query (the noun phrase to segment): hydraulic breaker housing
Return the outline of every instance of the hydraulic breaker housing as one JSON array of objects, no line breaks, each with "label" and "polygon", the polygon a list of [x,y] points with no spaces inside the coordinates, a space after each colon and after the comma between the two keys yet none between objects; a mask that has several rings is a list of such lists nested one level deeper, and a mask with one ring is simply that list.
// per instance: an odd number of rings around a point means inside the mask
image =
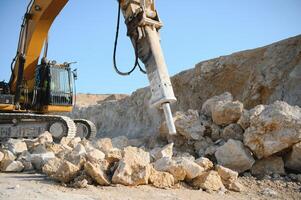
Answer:
[{"label": "hydraulic breaker housing", "polygon": [[176,134],[176,130],[172,116],[170,104],[176,101],[166,64],[160,42],[159,30],[163,25],[159,18],[158,14],[155,8],[153,0],[123,0],[121,6],[128,32],[127,33],[138,53],[138,56],[145,66],[150,85],[151,92],[152,96],[150,101],[152,106],[163,109],[170,134]]}]

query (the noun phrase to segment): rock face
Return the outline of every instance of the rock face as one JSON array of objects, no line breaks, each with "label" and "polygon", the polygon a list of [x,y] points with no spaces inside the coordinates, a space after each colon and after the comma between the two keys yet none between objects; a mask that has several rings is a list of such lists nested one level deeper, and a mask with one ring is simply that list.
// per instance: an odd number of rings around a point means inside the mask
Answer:
[{"label": "rock face", "polygon": [[149,153],[135,147],[129,147],[125,148],[123,153],[123,157],[119,162],[117,169],[116,169],[112,178],[112,182],[117,184],[130,185],[132,186],[139,185],[147,184],[150,174],[151,170],[150,161],[150,157]]},{"label": "rock face", "polygon": [[229,141],[222,146],[218,148],[216,152],[215,151],[215,156],[217,160],[218,164],[219,164],[226,167],[236,171],[240,173],[245,171],[251,168],[255,161],[251,154],[250,153],[244,146],[242,142],[231,139]]},{"label": "rock face", "polygon": [[259,159],[264,157],[268,157],[276,153],[292,146],[292,145],[301,141],[301,109],[297,106],[291,106],[284,102],[278,101],[270,105],[265,106],[263,110],[258,114],[254,116],[250,116],[250,127],[245,131],[244,136],[244,144],[248,146],[255,154]]},{"label": "rock face", "polygon": [[[219,95],[227,91],[233,95],[233,98],[238,100],[244,104],[245,108],[249,109],[259,104],[269,104],[277,100],[282,100],[287,102],[291,105],[297,105],[301,106],[301,92],[300,88],[301,78],[301,35],[263,47],[240,52],[202,62],[198,64],[192,69],[184,71],[171,78],[175,94],[178,100],[173,107],[173,111],[185,111],[189,109],[200,110],[200,106],[208,99],[214,96]],[[103,102],[100,104],[76,111],[72,114],[74,118],[87,118],[95,123],[99,131],[98,135],[114,137],[124,135],[129,138],[150,136],[156,132],[160,125],[162,113],[154,108],[149,107],[150,92],[148,87],[136,91],[130,96],[120,100]]]}]

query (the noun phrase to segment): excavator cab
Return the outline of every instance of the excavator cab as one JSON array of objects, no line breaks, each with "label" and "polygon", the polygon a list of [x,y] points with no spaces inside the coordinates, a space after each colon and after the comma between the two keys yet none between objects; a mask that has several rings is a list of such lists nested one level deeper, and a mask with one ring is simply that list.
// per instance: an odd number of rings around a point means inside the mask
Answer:
[{"label": "excavator cab", "polygon": [[63,108],[68,108],[73,105],[74,85],[74,75],[70,67],[70,63],[57,64],[54,60],[49,62],[42,62],[42,64],[38,65],[36,69],[35,81],[36,87],[33,98],[34,100],[37,99],[36,106],[44,111],[50,112],[56,108],[60,107]]}]

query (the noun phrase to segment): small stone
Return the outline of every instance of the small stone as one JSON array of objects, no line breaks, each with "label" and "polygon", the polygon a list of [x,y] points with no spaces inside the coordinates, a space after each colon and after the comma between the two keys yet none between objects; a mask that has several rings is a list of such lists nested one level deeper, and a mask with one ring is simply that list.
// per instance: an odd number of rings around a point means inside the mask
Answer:
[{"label": "small stone", "polygon": [[201,167],[196,163],[195,162],[185,158],[181,157],[179,158],[175,158],[176,165],[178,165],[182,167],[185,170],[186,174],[186,175],[185,179],[190,180],[191,180],[203,173],[205,170],[205,169]]},{"label": "small stone", "polygon": [[217,150],[219,146],[217,145],[212,145],[207,148],[206,149],[204,153],[205,156],[213,156]]},{"label": "small stone", "polygon": [[155,161],[164,157],[172,158],[173,154],[173,145],[175,144],[171,143],[161,148],[157,148],[151,151],[150,154],[151,156],[154,160]]},{"label": "small stone", "polygon": [[75,165],[79,168],[81,169],[83,167],[86,160],[86,155],[87,153],[83,145],[79,143],[78,143],[74,149],[70,152],[65,155],[65,159]]},{"label": "small stone", "polygon": [[113,147],[112,142],[110,138],[104,138],[97,140],[95,144],[96,148],[105,153],[105,154],[110,151]]},{"label": "small stone", "polygon": [[6,172],[21,172],[24,168],[23,164],[19,161],[5,160],[6,161],[2,161],[1,164],[1,171]]},{"label": "small stone", "polygon": [[91,151],[95,149],[91,143],[90,141],[85,138],[83,138],[80,143],[81,144],[82,144],[87,152]]},{"label": "small stone", "polygon": [[75,148],[81,141],[81,138],[79,137],[76,137],[72,138],[68,144],[71,148]]},{"label": "small stone", "polygon": [[111,164],[115,162],[117,162],[122,159],[122,151],[120,149],[114,148],[112,149],[108,152],[107,153],[105,157],[106,160]]},{"label": "small stone", "polygon": [[123,149],[128,146],[129,146],[129,141],[127,137],[125,136],[117,136],[119,137],[112,138],[112,144],[114,148]]},{"label": "small stone", "polygon": [[170,173],[166,172],[162,172],[156,171],[153,167],[151,170],[151,174],[149,178],[149,182],[153,185],[158,188],[169,188],[173,186],[175,181],[174,182],[174,178]]},{"label": "small stone", "polygon": [[297,177],[297,181],[301,183],[301,174],[298,174]]},{"label": "small stone", "polygon": [[148,152],[146,152],[142,149],[141,149],[134,147],[126,147],[123,151],[123,158],[119,161],[117,169],[116,169],[112,178],[112,182],[116,184],[130,185],[131,186],[147,184],[150,174],[151,166],[149,165],[150,161],[150,156]]},{"label": "small stone", "polygon": [[238,101],[233,101],[235,102],[229,102],[225,103],[223,102],[219,102],[213,107],[212,112],[212,119],[215,124],[220,125],[228,125],[232,123],[236,123],[238,121],[242,114],[243,110],[243,105],[242,103]]},{"label": "small stone", "polygon": [[99,185],[106,186],[110,185],[110,182],[107,176],[98,164],[93,164],[90,162],[86,162],[84,168],[85,172],[91,176]]},{"label": "small stone", "polygon": [[26,143],[19,139],[9,139],[6,144],[8,148],[8,150],[12,152],[12,153],[16,155],[20,154],[24,151],[27,151],[27,147]]},{"label": "small stone", "polygon": [[233,98],[231,94],[232,93],[226,92],[218,96],[214,96],[205,101],[203,105],[202,106],[201,112],[206,115],[212,117],[212,111],[215,106],[218,102],[224,102],[222,103],[232,102],[233,100]]},{"label": "small stone", "polygon": [[222,137],[220,137],[221,132],[222,132],[220,127],[217,125],[213,123],[212,123],[210,127],[211,129],[211,139],[214,141],[218,140]]},{"label": "small stone", "polygon": [[250,152],[246,149],[241,141],[233,140],[234,139],[229,139],[223,146],[219,147],[215,153],[215,156],[217,160],[218,164],[236,171],[240,173],[245,171],[251,168],[255,161]]},{"label": "small stone", "polygon": [[211,169],[213,168],[213,164],[209,159],[204,157],[201,157],[197,159],[196,158],[195,163],[196,163],[206,171]]},{"label": "small stone", "polygon": [[67,137],[63,137],[60,142],[60,144],[64,145],[68,145],[72,138]]},{"label": "small stone", "polygon": [[60,159],[55,157],[55,158],[50,159],[46,162],[42,168],[42,172],[49,176],[55,175],[54,174],[58,171],[60,167],[63,162],[64,161]]},{"label": "small stone", "polygon": [[49,160],[53,158],[55,158],[55,156],[53,152],[46,152],[48,153],[36,154],[31,154],[31,162],[35,169],[40,170],[42,170],[43,165]]},{"label": "small stone", "polygon": [[16,157],[11,151],[7,150],[2,150],[3,156],[2,161],[11,160],[9,161],[13,161],[17,158]]},{"label": "small stone", "polygon": [[281,157],[275,156],[270,156],[270,157],[259,160],[258,159],[252,167],[251,170],[252,175],[256,176],[260,176],[276,174],[284,175],[285,174],[284,163]]},{"label": "small stone", "polygon": [[51,151],[52,152],[56,155],[63,151],[72,151],[72,148],[66,145],[59,144],[53,143],[46,143],[45,146],[47,151]]},{"label": "small stone", "polygon": [[167,157],[164,157],[158,160],[154,163],[154,168],[158,171],[168,172],[174,176],[175,182],[178,182],[184,180],[186,176],[186,172],[183,166],[182,166],[178,164],[173,160]]},{"label": "small stone", "polygon": [[264,188],[261,192],[262,194],[270,197],[277,197],[278,195],[279,194],[275,191],[269,188]]},{"label": "small stone", "polygon": [[31,149],[31,153],[34,154],[40,154],[47,153],[48,152],[45,146],[46,145],[40,144],[39,144],[35,146]]},{"label": "small stone", "polygon": [[230,139],[234,139],[236,140],[243,141],[243,133],[244,131],[240,125],[236,124],[231,124],[224,128],[224,129],[221,134],[221,138],[225,140],[226,141]]},{"label": "small stone", "polygon": [[[201,120],[197,110],[188,110],[186,113],[179,111],[175,113],[174,117],[174,121],[178,135],[182,136],[187,139],[190,140],[198,140],[202,139],[203,136],[206,129]],[[170,137],[168,133],[166,122],[161,123],[160,131],[160,135],[164,137]]]},{"label": "small stone", "polygon": [[[218,165],[217,164],[216,169],[221,178],[224,185],[229,189],[231,184],[235,182],[236,181],[238,177],[238,173],[237,172],[222,166]],[[235,186],[234,184],[233,187]]]},{"label": "small stone", "polygon": [[45,132],[38,137],[38,142],[41,144],[51,143],[53,142],[53,138],[51,133],[47,131]]},{"label": "small stone", "polygon": [[17,159],[17,161],[19,161],[23,164],[24,168],[23,171],[29,171],[34,169],[32,164],[31,161],[31,154],[27,151],[23,151],[19,156]]},{"label": "small stone", "polygon": [[0,150],[0,163],[2,161],[4,157],[4,152],[3,154]]},{"label": "small stone", "polygon": [[87,160],[93,163],[97,163],[105,158],[105,154],[99,150],[98,149],[94,149],[90,151],[89,151],[86,156],[87,156]]},{"label": "small stone", "polygon": [[223,188],[224,188],[224,186],[222,182],[221,178],[216,171],[210,170],[212,171],[205,172],[203,173],[199,176],[194,179],[192,183],[194,187],[202,188],[203,190],[210,191],[217,191]]},{"label": "small stone", "polygon": [[73,183],[73,187],[78,188],[87,188],[88,186],[88,180],[84,179],[82,180],[78,180]]},{"label": "small stone", "polygon": [[243,185],[237,181],[234,182],[229,184],[228,187],[229,190],[237,192],[241,192],[245,190],[243,189],[245,189]]},{"label": "small stone", "polygon": [[285,167],[289,168],[290,169],[295,170],[299,172],[301,172],[301,142],[296,144],[292,147],[292,150],[288,155],[285,160]]},{"label": "small stone", "polygon": [[201,140],[195,142],[194,144],[194,148],[197,153],[198,151],[198,155],[200,156],[204,156],[205,154],[206,149],[214,144],[212,140],[210,139],[212,138],[206,137]]},{"label": "small stone", "polygon": [[65,160],[60,164],[60,166],[56,172],[55,174],[51,175],[51,179],[52,178],[59,181],[64,183],[68,183],[76,177],[79,173],[80,169],[76,166],[72,164],[72,163]]}]

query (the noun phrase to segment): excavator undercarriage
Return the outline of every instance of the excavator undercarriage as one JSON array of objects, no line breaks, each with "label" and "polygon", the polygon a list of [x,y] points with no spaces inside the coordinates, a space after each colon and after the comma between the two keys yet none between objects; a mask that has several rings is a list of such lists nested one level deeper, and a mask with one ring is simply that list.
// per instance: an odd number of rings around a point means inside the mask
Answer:
[{"label": "excavator undercarriage", "polygon": [[35,138],[44,132],[48,131],[52,134],[54,139],[58,141],[63,137],[67,137],[72,138],[76,136],[83,138],[91,139],[95,138],[96,134],[96,128],[94,124],[90,121],[83,119],[79,119],[73,120],[67,116],[55,115],[36,114],[28,113],[0,113],[0,140],[5,140],[9,138]]}]

